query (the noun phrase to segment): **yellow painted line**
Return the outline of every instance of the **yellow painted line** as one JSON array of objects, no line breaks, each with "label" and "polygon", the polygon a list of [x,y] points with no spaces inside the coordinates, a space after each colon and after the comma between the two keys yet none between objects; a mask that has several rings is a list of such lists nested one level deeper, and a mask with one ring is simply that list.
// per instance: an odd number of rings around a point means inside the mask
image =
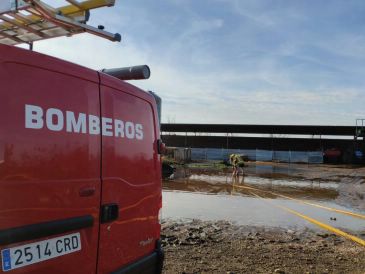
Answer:
[{"label": "yellow painted line", "polygon": [[362,219],[364,219],[365,221],[365,215],[348,211],[338,209],[325,206],[313,203],[308,202],[303,200],[298,199],[289,197],[289,196],[284,195],[275,193],[276,192],[271,192],[274,194],[280,197],[286,198],[291,200],[300,202],[301,203],[316,207],[339,213],[348,215]]},{"label": "yellow painted line", "polygon": [[[363,240],[355,236],[345,232],[341,230],[324,223],[300,213],[289,208],[283,206],[277,205],[271,202],[273,205],[286,211],[304,219],[324,229],[343,237],[353,241],[365,247],[365,240]],[[269,202],[269,200],[263,198],[255,193],[252,192],[250,193],[259,198]]]},{"label": "yellow painted line", "polygon": [[271,194],[274,195],[284,198],[288,199],[308,205],[335,212],[347,215],[365,220],[365,215],[359,213],[355,213],[350,211],[342,210],[325,206],[314,203],[309,202],[302,200],[294,198],[284,195],[280,194],[270,191],[262,190],[257,188],[245,186],[234,186],[240,188],[253,190]]}]

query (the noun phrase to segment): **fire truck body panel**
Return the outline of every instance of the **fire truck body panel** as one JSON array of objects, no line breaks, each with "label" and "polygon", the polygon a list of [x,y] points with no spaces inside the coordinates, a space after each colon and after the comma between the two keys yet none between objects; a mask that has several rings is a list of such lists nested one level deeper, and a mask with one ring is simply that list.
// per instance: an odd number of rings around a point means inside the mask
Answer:
[{"label": "fire truck body panel", "polygon": [[[160,227],[157,217],[161,199],[160,160],[156,150],[156,141],[159,135],[153,98],[146,93],[121,81],[94,71],[48,56],[0,44],[0,253],[2,267],[0,271],[14,273],[110,273],[153,253],[160,234]],[[119,218],[110,221],[102,214],[106,204],[117,204]],[[37,249],[53,245],[59,254],[37,254]],[[75,240],[75,250],[67,249],[70,240]],[[10,270],[4,266],[11,261]],[[105,218],[105,223],[99,223]]]},{"label": "fire truck body panel", "polygon": [[122,117],[121,125],[122,129],[117,138],[103,135],[102,140],[103,161],[102,170],[103,189],[102,194],[102,204],[111,204],[115,203],[119,205],[119,219],[115,222],[102,224],[100,229],[99,270],[104,273],[116,269],[122,265],[128,264],[139,258],[152,253],[156,246],[156,241],[159,237],[160,227],[158,217],[161,198],[161,189],[159,156],[157,152],[157,137],[155,116],[151,98],[143,92],[136,91],[136,94],[142,95],[145,99],[131,95],[133,87],[129,85],[121,85],[117,88],[108,83],[114,81],[111,77],[102,75],[101,80],[101,112],[104,117]]}]

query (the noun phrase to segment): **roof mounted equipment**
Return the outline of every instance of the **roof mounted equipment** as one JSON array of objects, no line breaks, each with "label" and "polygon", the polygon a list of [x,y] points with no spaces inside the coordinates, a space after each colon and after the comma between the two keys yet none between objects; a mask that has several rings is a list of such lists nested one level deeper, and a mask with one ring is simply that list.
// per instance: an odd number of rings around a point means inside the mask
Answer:
[{"label": "roof mounted equipment", "polygon": [[121,36],[117,32],[115,34],[105,31],[103,26],[96,27],[90,26],[86,24],[90,16],[90,10],[108,6],[114,6],[116,0],[65,0],[70,4],[62,7],[53,7],[41,0],[0,0],[0,43],[3,44],[13,45],[25,43],[30,45],[35,41],[64,36],[70,36],[87,32],[112,41],[121,41]]},{"label": "roof mounted equipment", "polygon": [[108,69],[103,69],[102,72],[115,77],[121,80],[140,80],[149,79],[151,74],[150,69],[147,65],[142,65],[140,66],[136,66],[120,68]]}]

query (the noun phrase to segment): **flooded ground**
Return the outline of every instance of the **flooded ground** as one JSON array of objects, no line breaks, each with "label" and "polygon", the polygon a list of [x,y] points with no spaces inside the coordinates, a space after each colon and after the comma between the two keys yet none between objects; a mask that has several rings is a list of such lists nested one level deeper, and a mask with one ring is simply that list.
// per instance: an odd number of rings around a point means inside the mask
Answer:
[{"label": "flooded ground", "polygon": [[[213,221],[224,220],[240,225],[260,226],[274,228],[322,230],[321,227],[295,214],[290,209],[320,222],[365,238],[365,219],[355,217],[341,212],[350,212],[361,215],[365,213],[358,208],[344,205],[339,203],[340,181],[330,181],[327,176],[323,181],[319,178],[309,180],[292,176],[303,171],[296,167],[263,165],[251,167],[249,174],[234,179],[228,171],[208,171],[185,169],[178,169],[174,178],[163,183],[163,217],[169,219],[198,219],[206,221]],[[328,210],[333,209],[338,211]]]},{"label": "flooded ground", "polygon": [[163,208],[162,241],[166,254],[164,273],[353,273],[365,274],[365,168],[342,167],[320,165],[316,166],[249,163],[245,168],[245,175],[232,180],[229,169],[212,167],[207,164],[200,164],[198,168],[178,168],[173,179],[163,182]]}]

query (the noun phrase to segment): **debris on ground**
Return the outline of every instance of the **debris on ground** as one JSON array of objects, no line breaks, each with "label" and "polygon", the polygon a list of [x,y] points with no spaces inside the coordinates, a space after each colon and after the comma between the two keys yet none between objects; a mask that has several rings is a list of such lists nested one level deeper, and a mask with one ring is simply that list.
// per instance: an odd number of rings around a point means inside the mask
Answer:
[{"label": "debris on ground", "polygon": [[292,229],[272,229],[256,227],[238,226],[225,221],[211,222],[197,220],[187,221],[181,221],[165,220],[162,225],[162,241],[165,252],[165,260],[164,273],[301,273],[356,273],[363,274],[365,269],[365,256],[364,247],[355,244],[333,234],[316,232],[308,230],[302,231],[296,231]]}]

